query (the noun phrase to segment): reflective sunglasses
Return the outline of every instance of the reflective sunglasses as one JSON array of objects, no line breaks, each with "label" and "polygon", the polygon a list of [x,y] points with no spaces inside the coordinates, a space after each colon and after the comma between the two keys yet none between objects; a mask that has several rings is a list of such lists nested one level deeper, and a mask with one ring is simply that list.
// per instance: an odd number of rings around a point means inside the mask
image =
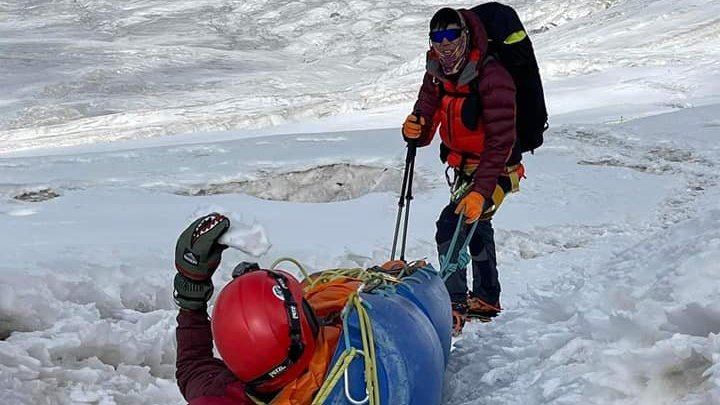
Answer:
[{"label": "reflective sunglasses", "polygon": [[432,32],[431,31],[429,35],[432,42],[441,43],[445,39],[451,42],[457,39],[462,35],[463,29],[459,28],[452,28],[448,29]]}]

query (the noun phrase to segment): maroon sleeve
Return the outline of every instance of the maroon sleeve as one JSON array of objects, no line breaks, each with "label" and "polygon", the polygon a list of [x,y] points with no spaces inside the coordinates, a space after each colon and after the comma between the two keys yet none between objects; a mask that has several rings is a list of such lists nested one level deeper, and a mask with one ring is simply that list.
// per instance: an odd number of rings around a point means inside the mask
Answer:
[{"label": "maroon sleeve", "polygon": [[225,396],[227,386],[232,383],[237,382],[237,379],[222,361],[213,357],[213,344],[210,323],[206,311],[191,311],[181,309],[177,317],[178,325],[176,331],[177,346],[176,377],[178,386],[185,399],[189,402],[196,398],[204,396]]},{"label": "maroon sleeve", "polygon": [[487,199],[491,198],[500,174],[504,171],[506,162],[511,152],[516,139],[515,120],[515,88],[511,75],[496,61],[491,59],[483,69],[480,78],[478,89],[482,102],[483,109],[482,114],[482,121],[485,126],[485,148],[480,157],[480,161],[475,176],[474,190],[480,193]]},{"label": "maroon sleeve", "polygon": [[426,125],[423,127],[421,135],[418,141],[418,146],[425,146],[430,144],[436,131],[437,127],[434,117],[437,110],[439,108],[441,99],[437,90],[437,86],[433,82],[433,78],[430,74],[426,72],[423,81],[418,97],[413,110],[414,113],[419,115],[425,119]]}]

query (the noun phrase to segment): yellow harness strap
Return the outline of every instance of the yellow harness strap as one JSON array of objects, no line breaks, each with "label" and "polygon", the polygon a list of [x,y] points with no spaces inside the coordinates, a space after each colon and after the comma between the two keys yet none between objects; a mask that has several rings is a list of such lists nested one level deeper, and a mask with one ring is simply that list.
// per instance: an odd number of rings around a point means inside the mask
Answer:
[{"label": "yellow harness strap", "polygon": [[505,173],[502,175],[508,176],[510,179],[511,187],[510,192],[513,193],[520,191],[519,190],[520,177],[524,177],[524,168],[521,163],[506,167]]},{"label": "yellow harness strap", "polygon": [[506,167],[505,172],[500,175],[509,178],[509,187],[507,181],[499,181],[495,188],[491,197],[493,204],[490,208],[481,215],[480,220],[490,220],[503,202],[507,194],[512,193],[519,192],[520,188],[519,187],[520,180],[524,175],[524,168],[521,163]]}]

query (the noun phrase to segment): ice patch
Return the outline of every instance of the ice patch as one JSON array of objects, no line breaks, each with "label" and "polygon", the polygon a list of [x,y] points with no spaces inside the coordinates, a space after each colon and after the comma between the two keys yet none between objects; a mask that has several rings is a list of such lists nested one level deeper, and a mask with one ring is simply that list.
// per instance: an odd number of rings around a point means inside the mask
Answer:
[{"label": "ice patch", "polygon": [[[350,200],[355,199],[370,193],[395,191],[399,189],[402,178],[402,174],[398,169],[345,163],[318,166],[299,171],[268,174],[260,178],[253,180],[230,181],[223,183],[213,183],[208,185],[192,187],[175,192],[180,195],[200,196],[236,193],[245,193],[263,199],[269,200],[299,202],[328,202]],[[419,191],[425,187],[422,177],[416,174],[414,178],[414,188]]]},{"label": "ice patch", "polygon": [[315,142],[319,143],[324,142],[342,142],[347,140],[347,138],[343,137],[310,137],[304,136],[306,137],[300,137],[296,138],[296,141],[301,142]]},{"label": "ice patch", "polygon": [[16,209],[6,212],[7,215],[12,216],[20,217],[23,216],[28,216],[36,214],[39,210],[32,208],[19,208],[21,209]]}]

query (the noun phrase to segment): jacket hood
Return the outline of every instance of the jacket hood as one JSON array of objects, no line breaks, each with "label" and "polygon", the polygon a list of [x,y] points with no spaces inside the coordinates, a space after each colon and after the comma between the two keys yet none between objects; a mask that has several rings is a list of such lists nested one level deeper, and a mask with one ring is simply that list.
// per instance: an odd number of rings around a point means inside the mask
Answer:
[{"label": "jacket hood", "polygon": [[[470,10],[464,9],[458,9],[458,10],[465,22],[470,34],[470,44],[469,53],[475,51],[479,51],[479,58],[475,60],[468,59],[465,66],[460,73],[457,83],[459,85],[463,85],[468,83],[478,76],[482,61],[487,53],[488,45],[488,37],[484,26],[478,16]],[[431,48],[427,51],[426,67],[426,71],[431,75],[442,81],[447,81],[449,80],[443,72],[438,56]]]}]

